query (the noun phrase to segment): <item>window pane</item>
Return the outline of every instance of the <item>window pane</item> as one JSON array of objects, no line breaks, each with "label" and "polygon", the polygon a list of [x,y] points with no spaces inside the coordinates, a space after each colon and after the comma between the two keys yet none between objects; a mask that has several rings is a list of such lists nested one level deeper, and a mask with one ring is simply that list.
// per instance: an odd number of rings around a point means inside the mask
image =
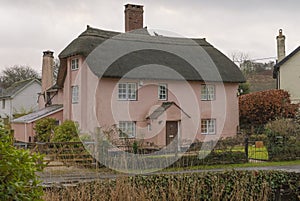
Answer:
[{"label": "window pane", "polygon": [[214,100],[215,98],[215,86],[213,85],[201,85],[201,100]]},{"label": "window pane", "polygon": [[214,119],[205,119],[201,120],[201,133],[204,134],[215,134],[216,132],[216,120]]},{"label": "window pane", "polygon": [[130,138],[135,137],[135,122],[131,122],[121,121],[119,122],[120,136],[122,138],[128,138],[126,137]]},{"label": "window pane", "polygon": [[72,59],[71,62],[71,69],[74,70],[78,69],[78,58],[74,59]]},{"label": "window pane", "polygon": [[78,103],[79,99],[79,87],[77,86],[73,86],[72,89],[72,103]]},{"label": "window pane", "polygon": [[128,88],[128,99],[131,100],[136,100],[136,84],[134,83],[129,83],[127,84]]},{"label": "window pane", "polygon": [[160,85],[159,86],[158,91],[159,95],[158,93],[158,98],[161,100],[166,100],[167,98],[167,88],[166,84],[162,84]]},{"label": "window pane", "polygon": [[207,100],[207,92],[206,85],[201,85],[201,100]]},{"label": "window pane", "polygon": [[209,121],[208,128],[208,133],[211,134],[215,134],[215,120],[207,120]]},{"label": "window pane", "polygon": [[126,94],[126,83],[119,83],[118,88],[118,98],[122,100],[126,100],[127,99]]},{"label": "window pane", "polygon": [[213,85],[209,85],[207,86],[208,100],[214,100],[215,90],[215,86]]},{"label": "window pane", "polygon": [[203,134],[207,134],[207,120],[201,120],[201,133]]},{"label": "window pane", "polygon": [[137,91],[136,83],[119,83],[118,86],[118,99],[121,100],[136,100],[136,89]]}]

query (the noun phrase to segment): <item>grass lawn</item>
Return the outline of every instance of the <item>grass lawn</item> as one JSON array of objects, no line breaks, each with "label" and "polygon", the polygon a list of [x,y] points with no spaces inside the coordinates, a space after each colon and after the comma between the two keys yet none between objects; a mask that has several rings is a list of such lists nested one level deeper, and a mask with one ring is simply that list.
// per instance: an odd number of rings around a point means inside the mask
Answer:
[{"label": "grass lawn", "polygon": [[[248,152],[249,156],[247,156],[251,159],[263,160],[267,160],[269,159],[268,154],[267,148],[265,146],[261,148],[257,148],[253,145],[254,146],[249,146],[248,148]],[[234,151],[239,151],[244,152],[244,147],[242,146],[236,146],[231,150]]]}]

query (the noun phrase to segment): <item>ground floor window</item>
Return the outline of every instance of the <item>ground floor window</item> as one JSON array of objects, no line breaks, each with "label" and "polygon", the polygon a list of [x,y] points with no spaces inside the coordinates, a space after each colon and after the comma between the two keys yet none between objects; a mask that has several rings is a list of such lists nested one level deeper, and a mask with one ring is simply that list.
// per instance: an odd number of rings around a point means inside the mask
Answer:
[{"label": "ground floor window", "polygon": [[201,134],[216,134],[216,120],[214,119],[202,119],[201,122]]},{"label": "ground floor window", "polygon": [[136,126],[135,122],[131,121],[120,121],[119,124],[119,128],[120,132],[119,137],[122,138],[134,138],[136,133]]}]

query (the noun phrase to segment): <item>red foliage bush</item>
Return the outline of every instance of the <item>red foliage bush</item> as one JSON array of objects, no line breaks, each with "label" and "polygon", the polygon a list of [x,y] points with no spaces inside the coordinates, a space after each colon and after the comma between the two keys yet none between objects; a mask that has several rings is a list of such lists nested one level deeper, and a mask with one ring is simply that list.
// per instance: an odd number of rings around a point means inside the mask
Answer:
[{"label": "red foliage bush", "polygon": [[265,124],[269,121],[280,117],[287,118],[291,118],[295,117],[297,110],[299,106],[298,104],[291,104],[290,96],[288,92],[283,90],[267,90],[269,91],[264,91],[247,94],[239,97],[239,105],[240,123],[243,125],[258,125]]}]

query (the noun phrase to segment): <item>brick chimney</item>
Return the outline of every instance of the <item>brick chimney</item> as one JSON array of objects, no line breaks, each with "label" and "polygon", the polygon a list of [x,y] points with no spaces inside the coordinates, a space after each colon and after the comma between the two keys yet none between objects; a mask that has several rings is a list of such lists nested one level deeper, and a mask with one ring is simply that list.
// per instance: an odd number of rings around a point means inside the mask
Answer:
[{"label": "brick chimney", "polygon": [[48,50],[43,52],[42,69],[42,93],[43,93],[48,89],[53,86],[53,69],[54,61],[53,52]]},{"label": "brick chimney", "polygon": [[125,7],[125,32],[128,32],[137,29],[142,29],[143,27],[143,6],[141,5],[126,4]]},{"label": "brick chimney", "polygon": [[284,37],[283,32],[281,28],[279,31],[279,35],[276,37],[277,41],[277,61],[280,62],[285,56],[285,35]]}]

